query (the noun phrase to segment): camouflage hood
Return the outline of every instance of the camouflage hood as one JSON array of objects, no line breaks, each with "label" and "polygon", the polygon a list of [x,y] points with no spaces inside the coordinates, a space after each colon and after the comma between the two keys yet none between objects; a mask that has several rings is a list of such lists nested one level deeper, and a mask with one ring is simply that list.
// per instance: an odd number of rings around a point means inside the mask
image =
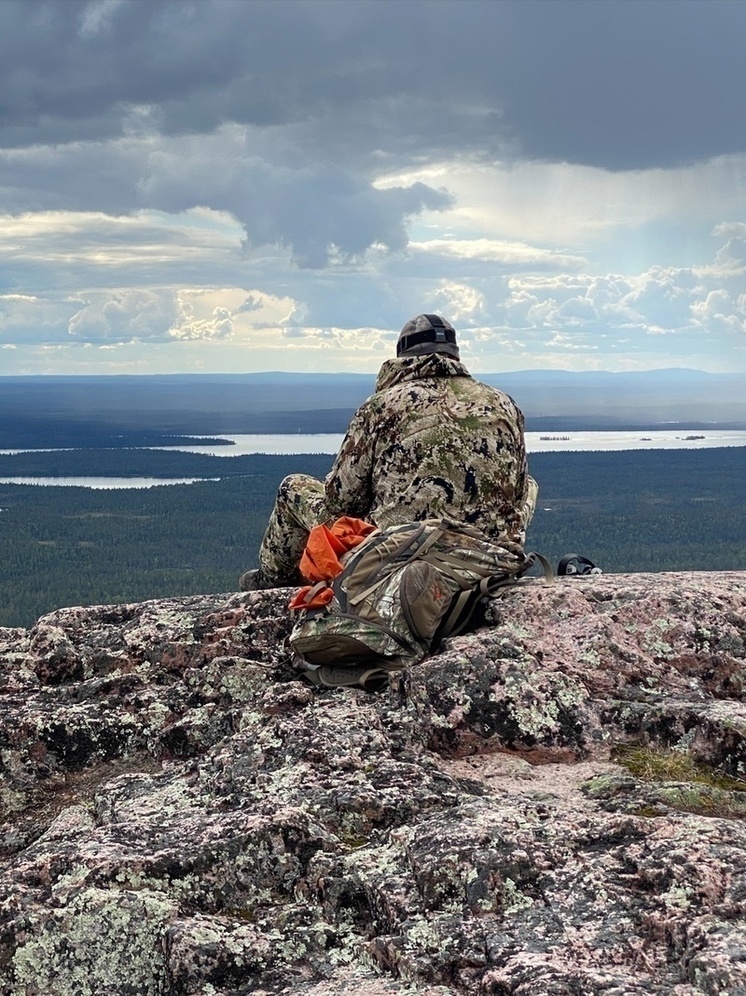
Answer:
[{"label": "camouflage hood", "polygon": [[376,392],[380,392],[399,384],[409,381],[448,377],[470,377],[469,372],[463,363],[443,354],[434,353],[424,355],[393,358],[386,360],[380,369],[376,383]]}]

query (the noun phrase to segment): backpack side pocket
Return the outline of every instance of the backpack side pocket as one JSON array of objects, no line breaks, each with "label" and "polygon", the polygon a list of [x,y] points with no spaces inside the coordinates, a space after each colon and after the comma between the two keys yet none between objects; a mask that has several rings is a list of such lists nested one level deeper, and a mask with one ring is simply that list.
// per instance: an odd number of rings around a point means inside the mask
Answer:
[{"label": "backpack side pocket", "polygon": [[399,594],[402,613],[412,633],[420,640],[430,646],[437,631],[441,620],[447,611],[454,594],[445,586],[443,577],[437,569],[425,561],[415,561],[405,567],[401,575]]}]

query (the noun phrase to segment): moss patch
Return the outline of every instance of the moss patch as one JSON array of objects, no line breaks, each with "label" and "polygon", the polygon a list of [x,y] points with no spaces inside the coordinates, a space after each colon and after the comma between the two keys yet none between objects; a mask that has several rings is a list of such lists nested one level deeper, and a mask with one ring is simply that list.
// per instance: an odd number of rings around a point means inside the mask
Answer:
[{"label": "moss patch", "polygon": [[657,782],[684,782],[700,784],[729,791],[746,792],[746,783],[734,778],[693,759],[689,754],[670,749],[655,748],[647,746],[619,746],[612,752],[612,758],[636,777],[644,781]]},{"label": "moss patch", "polygon": [[613,758],[639,780],[651,784],[655,798],[647,798],[635,811],[637,816],[660,816],[672,810],[706,816],[733,819],[746,819],[746,784],[700,762],[696,761],[687,753],[644,746],[626,746],[615,749]]}]

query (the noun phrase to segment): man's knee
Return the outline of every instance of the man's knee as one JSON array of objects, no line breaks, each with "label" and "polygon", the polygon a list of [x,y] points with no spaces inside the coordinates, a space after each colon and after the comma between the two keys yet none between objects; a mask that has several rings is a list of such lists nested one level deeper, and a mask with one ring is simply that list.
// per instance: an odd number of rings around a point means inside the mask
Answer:
[{"label": "man's knee", "polygon": [[287,503],[294,503],[308,499],[323,496],[324,492],[324,486],[322,482],[306,474],[292,474],[285,477],[279,485],[277,496],[278,502]]}]

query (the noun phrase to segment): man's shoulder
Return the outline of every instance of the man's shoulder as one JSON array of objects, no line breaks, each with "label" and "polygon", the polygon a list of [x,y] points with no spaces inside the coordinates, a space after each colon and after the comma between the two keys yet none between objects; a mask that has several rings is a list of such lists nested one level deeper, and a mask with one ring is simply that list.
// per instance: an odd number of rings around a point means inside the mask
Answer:
[{"label": "man's shoulder", "polygon": [[491,399],[495,402],[500,401],[513,406],[515,403],[509,394],[497,387],[489,384],[471,375],[454,380],[453,385],[455,391],[475,398],[484,399]]},{"label": "man's shoulder", "polygon": [[511,404],[515,405],[513,398],[504,391],[497,387],[488,384],[476,378],[470,378],[475,390],[486,396],[491,396],[505,400]]}]

